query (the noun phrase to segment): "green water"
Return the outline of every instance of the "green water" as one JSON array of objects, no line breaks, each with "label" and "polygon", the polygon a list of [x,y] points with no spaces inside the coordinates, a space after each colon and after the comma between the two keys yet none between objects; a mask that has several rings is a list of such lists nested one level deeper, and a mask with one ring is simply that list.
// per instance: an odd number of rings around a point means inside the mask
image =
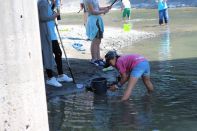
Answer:
[{"label": "green water", "polygon": [[[197,64],[197,8],[188,8],[186,9],[176,9],[170,10],[170,22],[169,26],[157,26],[156,12],[153,10],[135,10],[133,13],[134,21],[136,18],[139,22],[133,22],[133,28],[138,30],[151,31],[155,32],[159,35],[153,39],[148,39],[135,43],[131,46],[121,49],[125,53],[138,53],[143,55],[150,60],[151,68],[151,77],[156,90],[152,95],[148,95],[142,82],[140,80],[136,86],[129,101],[124,103],[118,102],[123,94],[124,90],[120,90],[114,93],[108,92],[106,96],[96,96],[91,92],[84,92],[68,93],[62,96],[56,96],[48,100],[48,109],[50,129],[52,131],[131,131],[197,131]],[[107,26],[109,24],[114,26],[121,27],[121,22],[106,22]],[[118,12],[113,12],[115,13],[110,15],[111,20],[117,17]],[[108,16],[104,16],[106,21]]]}]

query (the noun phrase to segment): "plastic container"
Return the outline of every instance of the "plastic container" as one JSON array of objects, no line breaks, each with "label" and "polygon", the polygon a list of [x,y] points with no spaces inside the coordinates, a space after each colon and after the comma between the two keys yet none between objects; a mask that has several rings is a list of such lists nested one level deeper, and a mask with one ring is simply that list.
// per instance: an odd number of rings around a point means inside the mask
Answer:
[{"label": "plastic container", "polygon": [[131,31],[132,25],[133,24],[128,23],[123,25],[123,29],[126,33],[127,32]]}]

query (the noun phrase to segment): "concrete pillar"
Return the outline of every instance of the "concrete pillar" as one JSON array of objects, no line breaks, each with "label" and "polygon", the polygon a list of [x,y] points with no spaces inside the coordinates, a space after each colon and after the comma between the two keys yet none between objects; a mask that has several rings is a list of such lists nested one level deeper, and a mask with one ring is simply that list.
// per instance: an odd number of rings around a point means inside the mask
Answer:
[{"label": "concrete pillar", "polygon": [[48,122],[46,100],[43,72],[42,64],[40,40],[39,28],[37,8],[37,0],[8,0],[4,1],[1,1],[0,6],[0,47],[0,131],[49,131]]}]

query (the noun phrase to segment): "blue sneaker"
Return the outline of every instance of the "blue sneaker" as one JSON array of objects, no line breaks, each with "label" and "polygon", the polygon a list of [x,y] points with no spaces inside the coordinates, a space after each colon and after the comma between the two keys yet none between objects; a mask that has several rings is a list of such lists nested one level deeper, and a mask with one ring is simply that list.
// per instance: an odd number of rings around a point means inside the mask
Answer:
[{"label": "blue sneaker", "polygon": [[105,63],[104,61],[100,59],[101,60],[91,60],[90,63],[95,65],[98,66],[104,67]]},{"label": "blue sneaker", "polygon": [[102,68],[105,64],[105,62],[101,59],[99,60],[97,60],[97,63],[100,65],[98,66],[102,66]]},{"label": "blue sneaker", "polygon": [[97,60],[90,60],[90,63],[95,65],[98,66],[100,65],[98,63]]}]

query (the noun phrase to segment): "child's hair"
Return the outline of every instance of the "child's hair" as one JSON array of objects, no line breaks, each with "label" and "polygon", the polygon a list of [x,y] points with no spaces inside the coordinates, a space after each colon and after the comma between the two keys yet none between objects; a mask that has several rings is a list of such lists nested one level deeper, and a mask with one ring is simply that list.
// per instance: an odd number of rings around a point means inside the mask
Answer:
[{"label": "child's hair", "polygon": [[110,66],[109,60],[110,62],[110,60],[116,58],[114,57],[119,58],[120,57],[117,53],[116,51],[108,51],[106,55],[105,56],[106,63],[105,68]]}]

